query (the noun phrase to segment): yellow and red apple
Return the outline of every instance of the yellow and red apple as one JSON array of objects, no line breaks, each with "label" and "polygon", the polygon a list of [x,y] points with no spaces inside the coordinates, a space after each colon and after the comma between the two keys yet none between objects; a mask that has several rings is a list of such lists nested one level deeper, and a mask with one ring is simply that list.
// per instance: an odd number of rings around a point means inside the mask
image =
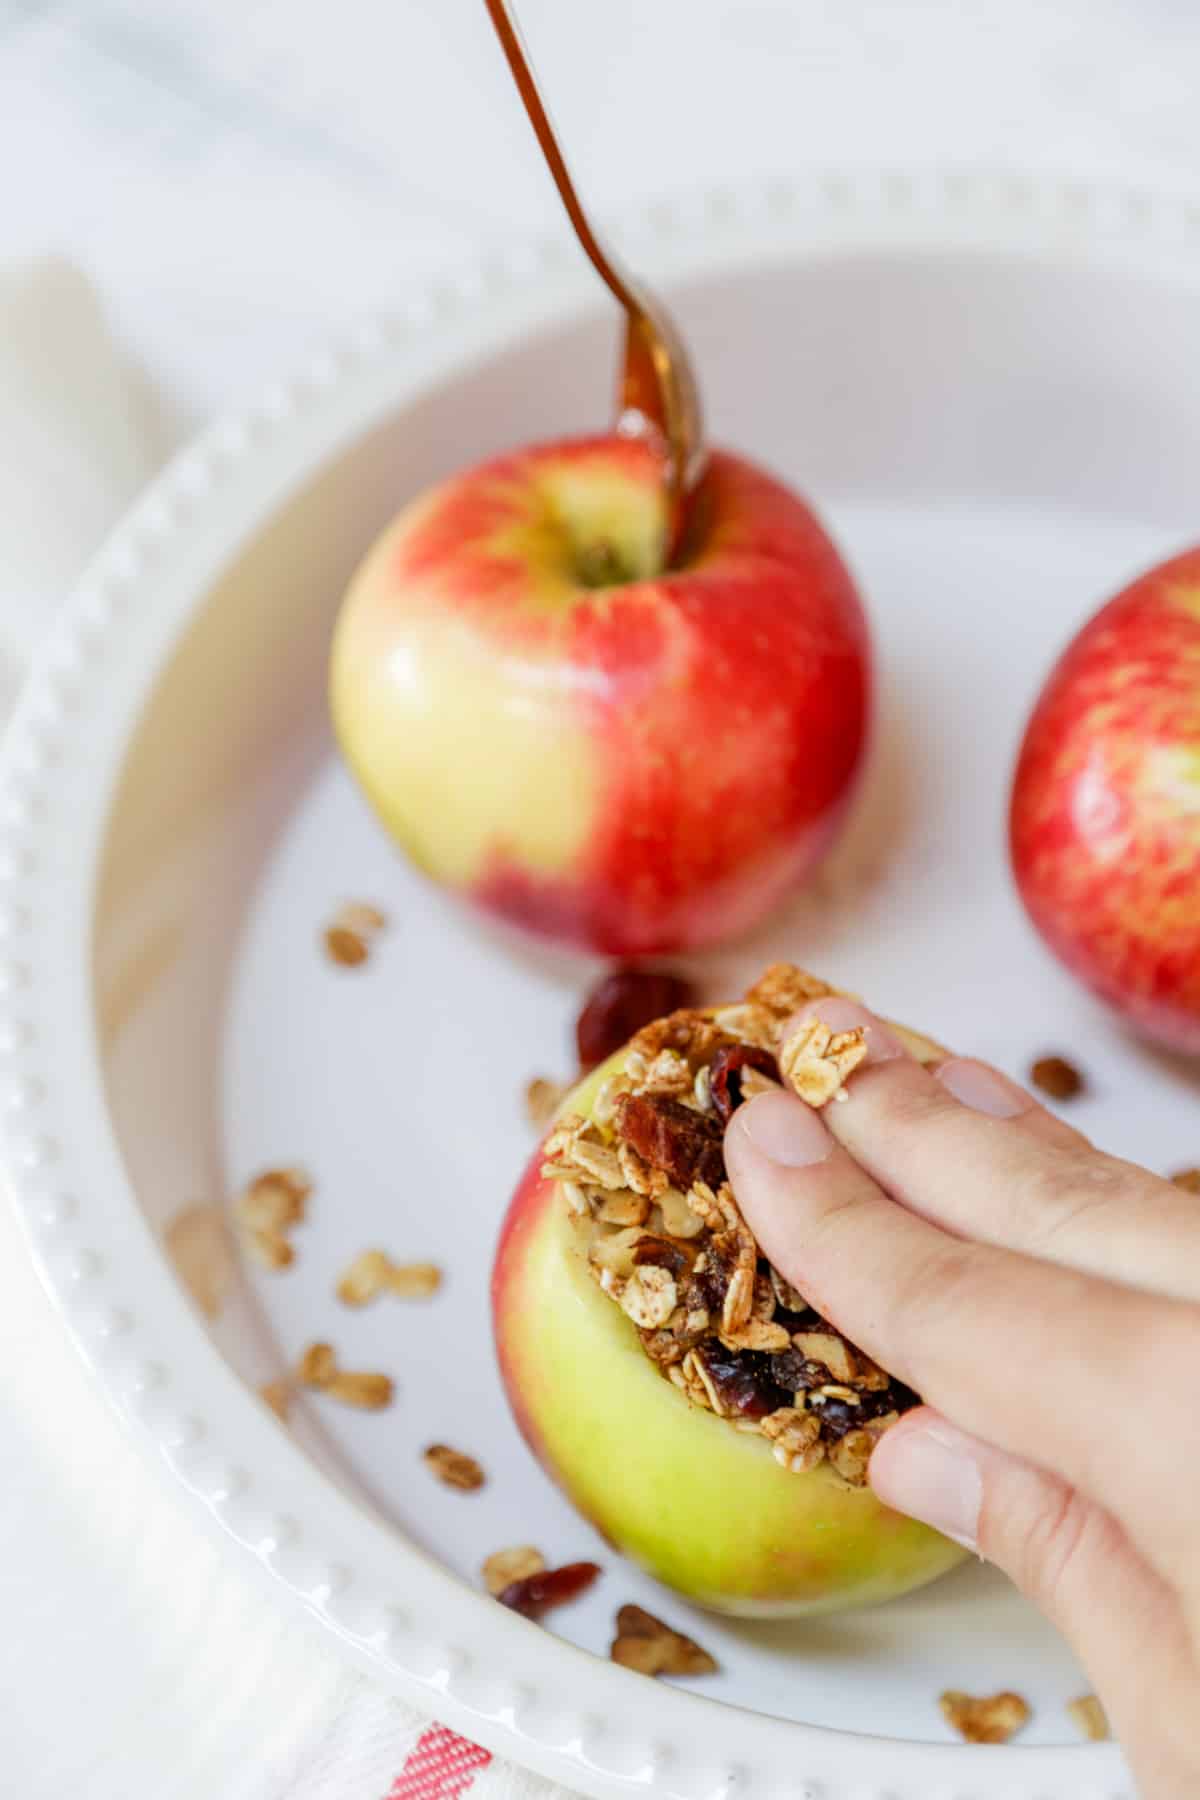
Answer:
[{"label": "yellow and red apple", "polygon": [[[962,1560],[963,1550],[927,1527],[886,1508],[867,1486],[848,1486],[826,1463],[801,1474],[780,1465],[765,1437],[740,1433],[730,1421],[693,1405],[647,1357],[635,1326],[589,1274],[578,1229],[557,1182],[544,1176],[539,1148],[517,1189],[504,1225],[493,1274],[494,1327],[502,1376],[520,1430],[547,1471],[605,1538],[664,1583],[711,1609],[746,1616],[795,1616],[882,1601],[929,1582]],[[623,1050],[586,1078],[561,1109],[590,1119],[597,1095],[625,1063]],[[907,1033],[912,1051],[926,1060],[942,1053],[928,1040]]]},{"label": "yellow and red apple", "polygon": [[1149,570],[1089,620],[1054,668],[1029,723],[1017,767],[1011,805],[1011,851],[1019,891],[1034,923],[1060,960],[1140,1031],[1177,1050],[1200,1052],[1200,549]]},{"label": "yellow and red apple", "polygon": [[673,951],[718,940],[753,923],[804,876],[829,842],[860,766],[869,709],[869,637],[856,592],[836,549],[803,500],[743,459],[717,451],[692,502],[685,541],[673,567],[663,568],[664,508],[661,462],[644,443],[612,436],[521,449],[454,478],[409,504],[378,540],[351,583],[335,631],[330,684],[334,725],[347,761],[388,831],[427,875],[519,927],[619,957]]}]

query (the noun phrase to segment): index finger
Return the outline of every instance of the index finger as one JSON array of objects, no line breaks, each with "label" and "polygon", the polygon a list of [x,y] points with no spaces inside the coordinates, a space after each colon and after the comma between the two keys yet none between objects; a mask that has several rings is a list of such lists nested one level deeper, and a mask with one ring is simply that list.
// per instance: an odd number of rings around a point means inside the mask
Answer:
[{"label": "index finger", "polygon": [[[955,1423],[1009,1452],[1051,1468],[1119,1517],[1136,1540],[1145,1532],[1147,1492],[1155,1492],[1156,1541],[1140,1546],[1160,1566],[1168,1537],[1185,1548],[1194,1529],[1193,1503],[1176,1477],[1182,1458],[1200,1457],[1200,1423],[1171,1393],[1171,1373],[1200,1366],[1200,1309],[998,1247],[959,1239],[896,1203],[829,1137],[829,1156],[812,1155],[819,1118],[793,1096],[779,1092],[759,1096],[736,1111],[726,1136],[726,1162],[739,1205],[769,1260],[839,1329]],[[779,1156],[791,1130],[806,1141],[803,1161],[790,1165]]]}]

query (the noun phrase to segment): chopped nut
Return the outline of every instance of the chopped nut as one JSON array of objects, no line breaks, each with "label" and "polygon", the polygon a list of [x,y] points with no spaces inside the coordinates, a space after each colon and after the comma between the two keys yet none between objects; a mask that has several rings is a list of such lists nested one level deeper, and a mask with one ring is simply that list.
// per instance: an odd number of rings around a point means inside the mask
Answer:
[{"label": "chopped nut", "polygon": [[323,1391],[346,1404],[366,1410],[379,1410],[391,1404],[394,1393],[394,1381],[384,1373],[338,1371],[323,1384]]},{"label": "chopped nut", "polygon": [[677,1289],[675,1281],[666,1269],[650,1264],[644,1264],[635,1267],[625,1282],[619,1297],[619,1303],[622,1309],[635,1324],[644,1329],[653,1329],[663,1326],[672,1314],[677,1302]]},{"label": "chopped nut", "polygon": [[950,1690],[941,1694],[939,1703],[946,1721],[970,1743],[1003,1744],[1029,1720],[1030,1710],[1024,1699],[1014,1692],[1006,1691],[985,1697],[973,1697],[960,1691]]},{"label": "chopped nut", "polygon": [[365,902],[347,902],[340,908],[332,921],[324,930],[323,939],[328,956],[339,966],[352,967],[361,965],[368,958],[372,938],[387,925],[386,916],[377,908]]},{"label": "chopped nut", "polygon": [[571,1601],[592,1585],[601,1572],[599,1565],[585,1560],[553,1569],[544,1569],[512,1582],[496,1595],[500,1603],[529,1619],[540,1620],[548,1610]]},{"label": "chopped nut", "polygon": [[676,1631],[638,1605],[625,1605],[619,1609],[616,1621],[617,1634],[610,1648],[611,1659],[620,1665],[651,1676],[663,1674],[688,1676],[716,1672],[718,1666],[713,1658],[692,1639]]},{"label": "chopped nut", "polygon": [[868,1465],[877,1440],[870,1432],[861,1427],[850,1431],[830,1445],[827,1452],[829,1461],[840,1476],[850,1485],[858,1487],[866,1485]]},{"label": "chopped nut", "polygon": [[785,1080],[806,1103],[815,1108],[822,1107],[842,1091],[845,1080],[866,1057],[868,1050],[864,1028],[835,1033],[819,1019],[813,1017],[786,1041],[780,1052],[780,1070]]},{"label": "chopped nut", "polygon": [[324,1389],[337,1372],[336,1356],[332,1346],[323,1342],[314,1342],[304,1351],[297,1366],[296,1378],[304,1386]]},{"label": "chopped nut", "polygon": [[1082,1091],[1084,1084],[1081,1074],[1071,1063],[1061,1056],[1054,1055],[1035,1060],[1030,1072],[1031,1082],[1039,1089],[1055,1100],[1064,1101],[1074,1098]]},{"label": "chopped nut", "polygon": [[703,1222],[692,1209],[686,1196],[674,1187],[668,1187],[658,1198],[657,1203],[661,1211],[664,1231],[670,1236],[689,1240],[701,1234],[704,1228]]},{"label": "chopped nut", "polygon": [[164,1241],[168,1257],[184,1287],[205,1317],[213,1320],[218,1314],[234,1274],[234,1259],[227,1219],[221,1207],[210,1203],[188,1207],[173,1218],[167,1228]]},{"label": "chopped nut", "polygon": [[442,1444],[433,1444],[423,1452],[423,1460],[434,1475],[446,1485],[461,1491],[475,1491],[483,1486],[486,1478],[483,1469],[473,1457]]},{"label": "chopped nut", "polygon": [[839,1383],[850,1383],[856,1378],[856,1365],[849,1348],[840,1336],[830,1331],[806,1330],[794,1334],[792,1341],[805,1357],[824,1366]]},{"label": "chopped nut", "polygon": [[1092,1741],[1106,1741],[1112,1736],[1105,1708],[1095,1694],[1087,1694],[1068,1702],[1066,1710],[1084,1737]]},{"label": "chopped nut", "polygon": [[486,1558],[482,1566],[482,1573],[485,1585],[490,1593],[495,1596],[511,1585],[545,1569],[546,1563],[542,1553],[534,1547],[526,1545],[499,1550]]},{"label": "chopped nut", "polygon": [[336,1287],[337,1297],[346,1305],[361,1306],[366,1304],[387,1288],[391,1266],[389,1257],[382,1250],[372,1249],[360,1253],[344,1272]]},{"label": "chopped nut", "polygon": [[552,1119],[568,1089],[567,1085],[541,1076],[530,1079],[524,1090],[525,1113],[530,1124],[537,1129],[545,1127]]},{"label": "chopped nut", "polygon": [[643,1225],[651,1212],[649,1199],[628,1189],[617,1193],[606,1193],[595,1208],[595,1216],[599,1222],[623,1226]]},{"label": "chopped nut", "polygon": [[1188,1168],[1179,1171],[1170,1177],[1172,1184],[1189,1193],[1200,1194],[1200,1168]]},{"label": "chopped nut", "polygon": [[286,1422],[290,1410],[291,1390],[287,1381],[282,1377],[262,1383],[258,1388],[259,1395],[281,1421]]},{"label": "chopped nut", "polygon": [[825,1451],[820,1439],[821,1426],[818,1417],[797,1408],[782,1408],[758,1421],[761,1433],[772,1442],[775,1459],[792,1472],[804,1472],[815,1467],[824,1459]]},{"label": "chopped nut", "polygon": [[589,1247],[589,1262],[619,1277],[623,1278],[631,1274],[634,1267],[634,1252],[643,1234],[640,1227],[630,1227],[608,1235],[597,1237]]}]

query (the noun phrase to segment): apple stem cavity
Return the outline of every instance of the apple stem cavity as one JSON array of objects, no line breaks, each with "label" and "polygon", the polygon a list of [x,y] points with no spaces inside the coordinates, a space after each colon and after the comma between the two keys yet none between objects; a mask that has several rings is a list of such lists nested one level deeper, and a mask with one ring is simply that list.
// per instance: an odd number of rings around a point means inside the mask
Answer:
[{"label": "apple stem cavity", "polygon": [[629,568],[618,554],[612,542],[606,539],[598,539],[579,548],[576,557],[576,574],[582,585],[589,589],[601,589],[625,584],[637,578],[635,571]]}]

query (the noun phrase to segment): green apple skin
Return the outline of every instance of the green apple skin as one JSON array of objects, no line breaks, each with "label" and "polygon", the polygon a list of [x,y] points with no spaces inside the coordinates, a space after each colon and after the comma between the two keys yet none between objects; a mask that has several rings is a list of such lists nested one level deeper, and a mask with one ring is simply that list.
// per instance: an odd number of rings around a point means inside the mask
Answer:
[{"label": "green apple skin", "polygon": [[[778,1617],[816,1614],[888,1600],[930,1582],[962,1560],[965,1551],[929,1528],[887,1509],[868,1488],[849,1488],[826,1465],[799,1475],[776,1463],[767,1443],[688,1403],[645,1356],[634,1326],[591,1278],[558,1185],[540,1175],[540,1149],[519,1184],[504,1225],[493,1275],[494,1324],[500,1364],[510,1403],[523,1434],[545,1469],[607,1540],[662,1582],[703,1606],[732,1615]],[[599,1086],[623,1064],[623,1051],[590,1075],[565,1102],[565,1109],[587,1115]]]}]

